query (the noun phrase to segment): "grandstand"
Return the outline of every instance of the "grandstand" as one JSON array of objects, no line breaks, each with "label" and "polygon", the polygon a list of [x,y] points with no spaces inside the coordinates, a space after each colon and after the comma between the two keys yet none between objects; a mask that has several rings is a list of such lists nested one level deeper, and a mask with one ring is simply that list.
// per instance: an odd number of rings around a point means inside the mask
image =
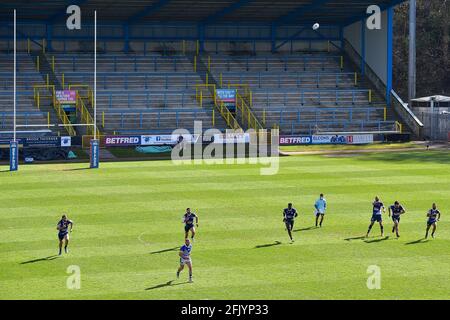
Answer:
[{"label": "grandstand", "polygon": [[[392,56],[390,38],[392,31],[392,6],[400,1],[375,1],[385,11],[382,16],[383,31],[372,37],[371,31],[363,31],[368,1],[305,1],[207,1],[191,5],[188,0],[154,1],[134,0],[132,4],[118,2],[111,10],[97,0],[80,1],[85,27],[71,32],[65,28],[65,1],[54,1],[46,15],[33,14],[26,1],[15,1],[19,19],[18,112],[19,136],[39,134],[80,136],[93,134],[93,70],[92,15],[95,8],[99,13],[99,27],[97,75],[97,125],[99,135],[166,134],[178,128],[192,129],[195,121],[202,121],[203,129],[278,129],[285,135],[356,132],[383,134],[408,131],[405,121],[395,110],[391,98],[392,77],[391,72]],[[7,137],[12,129],[11,24],[5,23],[1,30],[2,41],[0,67],[2,82],[0,90],[1,107],[0,136]],[[237,89],[236,112],[228,110],[217,97],[216,89]],[[75,90],[77,94],[76,105],[68,109],[55,98],[58,90]],[[315,32],[309,27],[315,22],[321,22],[321,28]],[[376,39],[376,44],[364,43]],[[3,5],[2,15],[8,14]],[[88,123],[89,127],[75,126]],[[380,52],[371,52],[378,46]]]},{"label": "grandstand", "polygon": [[[50,114],[48,110],[37,108],[33,97],[33,85],[44,85],[43,80],[39,72],[37,72],[33,63],[29,56],[25,54],[20,54],[17,58],[18,64],[17,93],[17,122],[25,127],[18,128],[19,134],[25,136],[29,130],[25,126],[32,125],[44,125],[38,130],[32,130],[34,134],[38,134],[43,135],[52,133],[50,129],[44,127],[49,123]],[[1,78],[0,95],[0,137],[8,138],[12,137],[13,123],[13,113],[11,107],[13,103],[13,81],[12,77],[13,73],[12,62],[13,58],[12,54],[0,53],[0,74]]]}]

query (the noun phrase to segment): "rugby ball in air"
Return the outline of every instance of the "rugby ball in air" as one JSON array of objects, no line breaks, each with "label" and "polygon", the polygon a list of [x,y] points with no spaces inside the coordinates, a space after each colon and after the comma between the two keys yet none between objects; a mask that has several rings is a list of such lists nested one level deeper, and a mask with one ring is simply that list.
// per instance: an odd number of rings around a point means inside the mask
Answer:
[{"label": "rugby ball in air", "polygon": [[320,24],[319,23],[315,23],[312,28],[314,30],[318,30],[320,28]]}]

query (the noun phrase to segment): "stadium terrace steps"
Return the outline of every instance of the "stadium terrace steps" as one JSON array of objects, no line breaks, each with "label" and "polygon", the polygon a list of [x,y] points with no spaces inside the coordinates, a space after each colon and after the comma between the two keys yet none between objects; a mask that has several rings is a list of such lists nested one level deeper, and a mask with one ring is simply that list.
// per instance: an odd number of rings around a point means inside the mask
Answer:
[{"label": "stadium terrace steps", "polygon": [[[105,110],[117,108],[191,108],[199,108],[195,98],[195,84],[201,83],[201,79],[193,72],[193,68],[187,58],[182,56],[167,57],[155,54],[146,56],[140,56],[123,54],[105,55],[98,55],[97,64],[97,92],[99,110]],[[59,79],[67,86],[71,84],[85,84],[93,88],[93,55],[89,54],[66,55],[56,54],[55,59],[56,72]]]},{"label": "stadium terrace steps", "polygon": [[[196,98],[196,85],[205,84],[208,72],[208,82],[224,88],[239,85],[248,86],[252,93],[251,109],[259,121],[267,128],[280,127],[282,133],[309,133],[315,130],[378,131],[382,127],[391,127],[393,122],[384,122],[385,110],[384,97],[369,89],[371,84],[342,61],[341,55],[335,53],[297,54],[288,55],[266,54],[260,56],[204,55],[197,57],[196,70],[194,70],[193,56],[163,56],[157,53],[145,55],[115,53],[98,55],[97,76],[97,96],[98,122],[103,121],[105,133],[122,132],[165,132],[182,127],[192,128],[194,121],[202,121],[204,129],[212,126],[224,130],[227,126],[218,111],[213,112],[214,104],[212,98],[205,97],[201,107]],[[45,61],[41,66],[42,74],[53,73],[53,60],[56,83],[67,89],[70,84],[84,84],[93,89],[93,55],[80,53],[75,54],[47,53]],[[25,112],[38,111],[33,102],[33,84],[45,84],[46,76],[42,77],[34,68],[36,56],[20,55],[18,80],[18,110]],[[0,86],[0,103],[7,106],[12,90],[12,80],[5,76]],[[6,55],[0,61],[0,72],[10,72],[10,65]],[[42,114],[29,115],[30,123],[48,122]],[[51,101],[44,101],[40,111],[52,112]],[[9,115],[4,115],[4,124],[9,123]],[[390,112],[386,110],[387,118],[394,118]]]},{"label": "stadium terrace steps", "polygon": [[194,121],[201,121],[203,131],[214,127],[219,128],[225,128],[226,124],[217,113],[213,115],[213,110],[200,110],[196,109],[192,110],[187,109],[182,109],[173,111],[167,110],[162,111],[158,110],[144,109],[146,110],[136,110],[124,113],[119,111],[109,112],[105,112],[105,130],[109,132],[171,132],[178,128],[183,128],[191,130],[194,128]]},{"label": "stadium terrace steps", "polygon": [[288,72],[327,71],[334,72],[341,71],[341,56],[337,55],[321,54],[296,54],[290,55],[266,54],[262,56],[229,56],[219,55],[202,56],[204,61],[210,57],[211,61],[211,69],[213,73],[220,72]]},{"label": "stadium terrace steps", "polygon": [[[36,134],[40,134],[44,131],[48,134],[52,134],[52,129],[47,127],[48,123],[48,110],[44,107],[39,110],[35,103],[33,93],[33,85],[37,84],[44,85],[43,79],[37,71],[29,55],[27,54],[17,54],[17,98],[16,102],[18,133],[19,138],[25,136]],[[10,137],[13,129],[13,54],[0,53],[0,72],[1,76],[0,89],[0,137]],[[22,127],[28,125],[31,127]]]},{"label": "stadium terrace steps", "polygon": [[[202,121],[204,129],[214,126],[222,130],[226,128],[226,124],[218,115],[212,111],[212,101],[205,101],[202,109],[196,100],[195,85],[202,83],[201,79],[193,70],[193,66],[185,56],[178,56],[168,57],[155,54],[144,56],[140,56],[124,54],[104,54],[97,57],[97,102],[98,118],[102,123],[101,127],[106,133],[123,132],[142,132],[172,131],[178,128],[193,128],[195,121]],[[54,58],[55,62],[55,71],[59,80],[67,87],[74,84],[79,85],[88,85],[93,89],[93,54],[79,54],[73,55],[55,54]]]},{"label": "stadium terrace steps", "polygon": [[266,128],[279,127],[281,132],[290,134],[311,133],[323,129],[327,131],[378,131],[382,130],[395,131],[395,123],[392,121],[384,122],[386,103],[383,98],[371,89],[371,85],[359,74],[345,64],[343,56],[338,54],[316,53],[318,54],[304,54],[282,55],[276,54],[260,56],[244,56],[204,55],[201,60],[210,62],[211,72],[222,87],[234,88],[238,85],[247,85],[252,92],[252,110]]},{"label": "stadium terrace steps", "polygon": [[[41,78],[46,85],[54,86],[54,90],[61,90],[63,89],[59,81],[53,71],[53,67],[48,60],[46,55],[41,51],[36,52],[31,52],[30,55],[32,60],[35,65],[36,70],[41,74]],[[53,105],[55,103],[51,97],[40,97],[40,108],[48,113],[49,117],[49,122],[53,124],[62,124],[62,121],[56,112]],[[65,127],[60,127],[62,128],[58,128],[58,135],[66,135],[70,134],[69,128]],[[52,89],[47,88],[47,92],[51,93]],[[75,127],[74,130],[78,130]]]}]

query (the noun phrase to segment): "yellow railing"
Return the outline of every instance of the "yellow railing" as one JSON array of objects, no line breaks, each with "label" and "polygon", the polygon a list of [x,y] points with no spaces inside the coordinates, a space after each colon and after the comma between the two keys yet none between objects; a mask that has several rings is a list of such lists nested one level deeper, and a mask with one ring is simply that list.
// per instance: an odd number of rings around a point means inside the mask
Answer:
[{"label": "yellow railing", "polygon": [[396,131],[400,133],[403,133],[403,126],[400,122],[396,121],[395,123]]},{"label": "yellow railing", "polygon": [[92,107],[93,105],[93,91],[90,87],[89,85],[81,84],[69,84],[68,87],[69,90],[76,90],[82,99],[88,99]]},{"label": "yellow railing", "polygon": [[229,128],[231,128],[236,131],[237,130],[243,131],[242,130],[242,129],[238,122],[233,115],[225,105],[223,102],[218,103],[216,101],[215,106],[218,110],[226,122]]},{"label": "yellow railing", "polygon": [[255,130],[259,130],[264,128],[253,113],[251,109],[253,105],[253,95],[249,85],[247,84],[238,84],[228,83],[227,88],[232,89],[230,88],[236,89],[236,106],[241,112],[241,117],[242,123],[247,123],[248,128],[251,128]]},{"label": "yellow railing", "polygon": [[[87,125],[86,129],[87,135],[94,135],[95,130],[94,121],[93,117],[92,117],[83,101],[83,99],[81,95],[77,92],[76,105],[77,112],[81,113],[80,114],[81,121]],[[97,132],[97,136],[100,136],[100,132],[98,128],[98,126],[96,130]]]},{"label": "yellow railing", "polygon": [[60,103],[57,101],[55,91],[55,85],[38,85],[33,87],[34,91],[34,100],[39,110],[40,108],[42,98],[49,98],[58,117],[66,129],[70,136],[76,136],[76,132],[71,123]]},{"label": "yellow railing", "polygon": [[57,114],[61,121],[64,125],[66,129],[70,136],[76,136],[76,132],[72,124],[67,116],[66,112],[64,110],[61,106],[60,102],[56,101],[56,97],[55,96],[54,103],[54,108]]},{"label": "yellow railing", "polygon": [[218,101],[216,95],[216,86],[212,84],[207,85],[198,84],[196,87],[196,99],[201,107],[203,107],[204,98],[208,98],[212,100],[215,108],[217,109],[223,118],[226,122],[228,127],[237,130],[242,130],[239,123],[223,102]]},{"label": "yellow railing", "polygon": [[246,121],[248,129],[249,128],[251,128],[257,131],[265,128],[263,128],[263,127],[251,110],[249,106],[242,96],[238,93],[236,95],[236,106],[241,112],[242,122],[245,123]]},{"label": "yellow railing", "polygon": [[195,84],[196,94],[196,99],[199,103],[202,108],[203,106],[203,100],[206,99],[210,99],[214,101],[216,100],[216,86],[213,84],[197,84],[196,86]]},{"label": "yellow railing", "polygon": [[[204,98],[212,99],[217,109],[218,107],[221,114],[227,122],[230,127],[234,128],[232,120],[239,116],[242,124],[246,124],[248,128],[251,128],[255,130],[260,130],[264,128],[253,113],[251,109],[252,99],[252,93],[248,85],[242,84],[229,84],[229,88],[236,88],[236,117],[217,99],[216,92],[216,86],[212,84],[208,84],[206,85],[196,85],[196,98],[199,103],[200,107],[203,107]],[[226,109],[228,113],[224,110],[222,108]]]},{"label": "yellow railing", "polygon": [[237,94],[244,98],[245,102],[246,101],[250,108],[253,107],[253,94],[248,84],[239,84],[229,83],[225,86],[229,89],[236,89]]}]

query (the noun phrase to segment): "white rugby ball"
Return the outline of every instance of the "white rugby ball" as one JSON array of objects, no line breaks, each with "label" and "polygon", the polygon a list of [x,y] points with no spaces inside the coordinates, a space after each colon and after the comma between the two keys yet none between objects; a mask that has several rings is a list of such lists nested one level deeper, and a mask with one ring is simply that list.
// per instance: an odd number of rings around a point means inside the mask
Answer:
[{"label": "white rugby ball", "polygon": [[315,23],[312,28],[314,29],[312,30],[316,30],[320,28],[320,24],[319,23]]}]

